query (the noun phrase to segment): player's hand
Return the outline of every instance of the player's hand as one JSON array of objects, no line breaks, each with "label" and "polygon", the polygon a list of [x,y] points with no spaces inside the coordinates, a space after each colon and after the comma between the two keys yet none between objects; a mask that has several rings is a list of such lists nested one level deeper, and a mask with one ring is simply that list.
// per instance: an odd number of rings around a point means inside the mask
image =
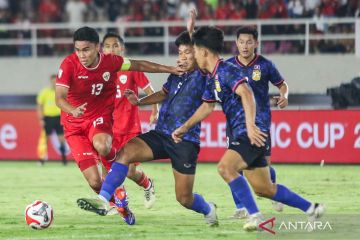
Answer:
[{"label": "player's hand", "polygon": [[169,72],[176,75],[182,75],[185,71],[184,69],[179,66],[175,66],[177,67],[170,67]]},{"label": "player's hand", "polygon": [[135,93],[135,92],[129,89],[126,89],[124,92],[124,94],[125,96],[132,105],[136,105],[136,107],[139,103],[139,99]]},{"label": "player's hand", "polygon": [[265,146],[265,145],[267,134],[261,131],[256,125],[251,125],[253,126],[247,127],[247,133],[249,138],[252,145],[256,145],[258,147]]},{"label": "player's hand", "polygon": [[288,99],[286,97],[282,96],[275,96],[272,98],[276,100],[276,105],[280,108],[282,109],[286,107],[287,105],[288,107]]},{"label": "player's hand", "polygon": [[175,143],[178,143],[182,141],[182,139],[183,135],[189,130],[183,125],[182,126],[173,131],[172,136],[173,139]]},{"label": "player's hand", "polygon": [[86,107],[87,103],[85,103],[77,107],[69,113],[73,114],[72,115],[72,116],[76,117],[80,117],[85,114],[83,113],[86,111]]},{"label": "player's hand", "polygon": [[187,30],[189,33],[191,38],[193,32],[194,32],[195,21],[197,14],[197,12],[195,8],[194,8],[189,11],[189,17],[187,21]]}]

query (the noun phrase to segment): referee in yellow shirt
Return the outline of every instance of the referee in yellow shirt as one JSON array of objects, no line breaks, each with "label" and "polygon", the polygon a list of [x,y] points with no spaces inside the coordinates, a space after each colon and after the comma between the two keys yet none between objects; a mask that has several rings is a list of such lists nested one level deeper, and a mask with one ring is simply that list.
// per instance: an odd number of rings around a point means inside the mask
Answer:
[{"label": "referee in yellow shirt", "polygon": [[[47,137],[51,135],[54,130],[58,137],[60,144],[59,150],[60,150],[62,161],[65,166],[67,162],[65,151],[65,141],[63,128],[60,123],[60,116],[61,110],[56,106],[55,101],[55,89],[56,75],[51,75],[50,80],[51,83],[50,86],[45,88],[40,91],[37,97],[37,109],[38,117],[40,122],[40,126],[44,129]],[[45,158],[39,161],[43,166]],[[45,142],[47,143],[47,139]]]}]

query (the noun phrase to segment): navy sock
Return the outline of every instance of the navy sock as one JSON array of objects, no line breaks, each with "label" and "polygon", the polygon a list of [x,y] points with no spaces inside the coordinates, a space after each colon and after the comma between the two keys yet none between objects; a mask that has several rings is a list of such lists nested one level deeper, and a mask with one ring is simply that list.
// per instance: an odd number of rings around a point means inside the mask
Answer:
[{"label": "navy sock", "polygon": [[230,188],[232,195],[233,199],[237,209],[244,208],[244,205],[241,201],[234,193]]},{"label": "navy sock", "polygon": [[272,183],[276,183],[276,173],[275,169],[271,166],[269,167],[270,171],[270,175]]},{"label": "navy sock", "polygon": [[258,208],[256,204],[250,189],[244,177],[240,176],[231,182],[230,181],[229,185],[233,194],[241,201],[247,210],[250,215],[259,212]]},{"label": "navy sock", "polygon": [[206,215],[210,212],[210,207],[209,205],[204,199],[201,195],[194,193],[193,196],[194,197],[193,204],[192,203],[191,209],[199,213]]},{"label": "navy sock", "polygon": [[121,185],[125,180],[128,172],[128,166],[125,165],[117,162],[114,162],[102,185],[101,192],[100,190],[100,195],[104,197],[105,199],[110,200],[112,197],[117,187]]},{"label": "navy sock", "polygon": [[274,195],[272,199],[278,202],[280,202],[292,207],[298,208],[305,212],[308,210],[311,205],[311,203],[297,194],[293,192],[289,189],[283,185],[277,184],[277,191],[275,195]]}]

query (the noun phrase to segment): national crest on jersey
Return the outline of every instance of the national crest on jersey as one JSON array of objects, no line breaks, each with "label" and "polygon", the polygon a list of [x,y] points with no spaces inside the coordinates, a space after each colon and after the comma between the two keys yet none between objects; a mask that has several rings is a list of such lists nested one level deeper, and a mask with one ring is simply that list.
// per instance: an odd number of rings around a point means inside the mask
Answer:
[{"label": "national crest on jersey", "polygon": [[104,80],[105,81],[109,81],[110,77],[110,72],[106,71],[107,72],[104,72],[102,76]]},{"label": "national crest on jersey", "polygon": [[269,99],[269,82],[276,86],[280,85],[284,82],[283,78],[275,66],[272,62],[261,55],[255,55],[254,59],[247,65],[242,64],[237,56],[232,57],[226,61],[233,64],[237,67],[238,71],[242,73],[249,78],[249,84],[253,91],[255,98],[257,106],[256,105],[257,114],[267,129],[263,129],[269,132],[271,123],[271,115]]},{"label": "national crest on jersey", "polygon": [[123,74],[122,73],[119,77],[119,80],[121,84],[126,84],[128,77],[127,75]]}]

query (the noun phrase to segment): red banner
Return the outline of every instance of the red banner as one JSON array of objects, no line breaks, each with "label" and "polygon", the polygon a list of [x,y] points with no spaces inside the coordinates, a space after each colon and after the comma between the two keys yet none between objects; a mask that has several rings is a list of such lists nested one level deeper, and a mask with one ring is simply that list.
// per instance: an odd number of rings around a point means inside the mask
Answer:
[{"label": "red banner", "polygon": [[[360,110],[298,110],[294,111],[290,110],[283,110],[281,111],[273,111],[273,119],[271,128],[272,146],[272,161],[284,163],[320,163],[323,159],[325,163],[360,163]],[[5,160],[20,160],[38,159],[37,152],[37,147],[40,133],[40,129],[35,110],[0,110],[0,159]],[[214,162],[218,162],[226,148],[225,119],[221,111],[216,111],[209,116],[202,124],[201,131],[201,151],[199,157],[199,161]],[[49,159],[59,159],[56,136],[49,143]],[[141,111],[141,116],[143,132],[145,132],[152,128],[148,123],[150,111]]]}]

